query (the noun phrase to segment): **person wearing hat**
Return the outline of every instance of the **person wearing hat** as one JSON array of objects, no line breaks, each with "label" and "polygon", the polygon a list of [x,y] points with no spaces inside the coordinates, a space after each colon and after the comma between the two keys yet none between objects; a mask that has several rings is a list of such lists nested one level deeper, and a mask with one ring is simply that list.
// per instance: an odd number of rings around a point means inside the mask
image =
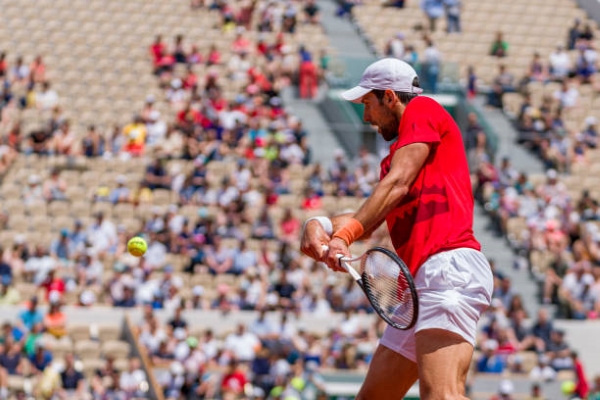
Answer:
[{"label": "person wearing hat", "polygon": [[[414,327],[408,330],[386,329],[371,362],[366,378],[356,398],[361,399],[389,398],[390,392],[401,398],[419,379],[420,393],[423,398],[465,398],[465,381],[473,353],[479,318],[490,304],[493,287],[493,277],[490,265],[473,233],[474,202],[471,181],[461,132],[449,113],[432,98],[420,96],[419,79],[414,69],[404,61],[385,57],[367,67],[358,86],[341,94],[344,99],[364,105],[364,121],[376,126],[379,134],[391,144],[388,155],[381,162],[381,178],[371,194],[354,214],[342,214],[330,219],[326,217],[313,217],[305,222],[301,245],[302,252],[315,260],[325,262],[333,271],[341,271],[337,255],[350,256],[349,246],[356,241],[367,237],[386,220],[392,243],[398,255],[409,267],[419,292],[419,317]],[[323,245],[328,245],[329,251],[323,251]]]}]

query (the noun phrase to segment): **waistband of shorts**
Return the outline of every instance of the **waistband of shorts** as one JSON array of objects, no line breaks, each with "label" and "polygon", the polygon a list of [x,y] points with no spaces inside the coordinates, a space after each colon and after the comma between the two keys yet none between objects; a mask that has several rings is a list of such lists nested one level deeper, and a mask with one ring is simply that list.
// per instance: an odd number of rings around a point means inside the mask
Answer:
[{"label": "waistband of shorts", "polygon": [[453,253],[458,251],[463,252],[472,252],[481,253],[480,251],[469,247],[457,247],[459,248],[455,248],[444,250],[442,250],[428,257],[425,262],[434,261],[440,259],[445,259],[451,255]]}]

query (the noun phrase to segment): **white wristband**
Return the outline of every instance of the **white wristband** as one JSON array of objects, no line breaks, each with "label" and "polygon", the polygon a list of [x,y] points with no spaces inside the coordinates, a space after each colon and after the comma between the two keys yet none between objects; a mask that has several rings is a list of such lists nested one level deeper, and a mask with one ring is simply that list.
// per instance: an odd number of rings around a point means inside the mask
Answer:
[{"label": "white wristband", "polygon": [[304,228],[305,228],[308,223],[312,220],[317,220],[321,225],[325,231],[328,235],[332,235],[333,231],[333,226],[332,222],[328,217],[320,216],[316,216],[310,218],[305,221]]}]

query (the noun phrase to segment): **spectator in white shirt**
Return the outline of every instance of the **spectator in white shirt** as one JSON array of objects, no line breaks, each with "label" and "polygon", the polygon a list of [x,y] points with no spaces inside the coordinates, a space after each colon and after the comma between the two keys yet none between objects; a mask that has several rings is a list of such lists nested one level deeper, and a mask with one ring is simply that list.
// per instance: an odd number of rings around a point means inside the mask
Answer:
[{"label": "spectator in white shirt", "polygon": [[547,382],[554,381],[556,377],[556,372],[549,364],[549,358],[546,354],[542,354],[538,356],[538,362],[536,366],[532,368],[530,372],[529,377],[532,381],[539,382]]},{"label": "spectator in white shirt", "polygon": [[549,57],[551,79],[561,81],[568,76],[572,69],[572,63],[568,54],[564,49],[563,45],[558,45],[555,51],[552,52]]},{"label": "spectator in white shirt", "polygon": [[252,361],[255,357],[255,353],[260,347],[260,342],[256,335],[246,330],[246,325],[242,323],[239,323],[235,332],[231,333],[226,337],[224,345],[225,349],[231,351],[236,359],[242,362]]},{"label": "spectator in white shirt", "polygon": [[103,212],[97,212],[95,215],[95,220],[90,225],[87,232],[88,241],[92,246],[96,254],[111,252],[117,244],[118,237],[115,225],[110,221],[105,219]]},{"label": "spectator in white shirt", "polygon": [[35,103],[37,108],[41,110],[50,110],[58,105],[59,99],[57,94],[51,87],[50,82],[46,81],[42,83],[41,90],[35,93]]},{"label": "spectator in white shirt", "polygon": [[561,108],[565,109],[566,108],[571,108],[576,107],[578,103],[579,93],[577,89],[573,87],[569,87],[568,81],[566,79],[562,81],[561,89],[555,91],[553,95],[554,98],[559,101]]},{"label": "spectator in white shirt", "polygon": [[129,359],[129,366],[127,370],[121,372],[119,383],[120,388],[129,396],[135,396],[139,397],[143,395],[141,390],[143,390],[142,385],[147,380],[145,372],[140,367],[140,360],[135,357]]}]

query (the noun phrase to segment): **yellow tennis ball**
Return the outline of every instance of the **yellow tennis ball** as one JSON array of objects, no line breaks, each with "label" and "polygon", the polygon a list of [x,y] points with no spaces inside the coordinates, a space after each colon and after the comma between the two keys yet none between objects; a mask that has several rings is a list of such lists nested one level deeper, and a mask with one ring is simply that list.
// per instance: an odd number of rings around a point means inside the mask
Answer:
[{"label": "yellow tennis ball", "polygon": [[130,239],[127,244],[127,248],[130,254],[131,254],[136,257],[140,257],[144,255],[147,249],[147,244],[145,240],[142,238],[137,236]]},{"label": "yellow tennis ball", "polygon": [[572,381],[564,381],[561,385],[561,390],[563,394],[568,395],[573,394],[576,388],[576,384]]}]

